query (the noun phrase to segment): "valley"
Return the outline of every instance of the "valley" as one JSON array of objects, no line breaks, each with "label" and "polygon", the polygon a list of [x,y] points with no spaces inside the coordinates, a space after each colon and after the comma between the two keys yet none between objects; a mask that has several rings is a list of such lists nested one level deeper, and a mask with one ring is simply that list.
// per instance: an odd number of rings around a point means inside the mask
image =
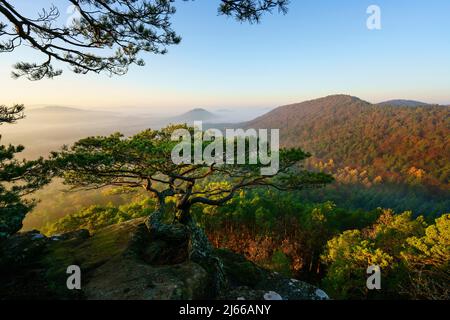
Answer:
[{"label": "valley", "polygon": [[[103,135],[118,131],[128,136],[148,127],[157,128],[176,121],[194,121],[194,117],[210,120],[204,126],[224,129],[231,128],[280,129],[280,140],[282,147],[300,147],[312,154],[307,166],[316,170],[322,170],[333,175],[337,181],[323,190],[302,192],[302,197],[307,201],[322,202],[332,200],[346,208],[371,210],[378,207],[393,208],[397,211],[411,210],[416,214],[434,215],[450,211],[449,159],[450,155],[450,108],[443,106],[408,106],[374,105],[351,96],[337,95],[277,108],[249,122],[229,124],[220,124],[220,117],[206,110],[197,109],[182,115],[164,119],[130,116],[125,118],[116,114],[79,110],[47,109],[30,112],[27,118],[15,125],[2,128],[7,130],[4,135],[5,141],[24,144],[26,148],[21,156],[30,157],[44,156],[51,151],[57,150],[64,144],[69,144],[80,138],[91,135]],[[64,216],[61,212],[73,212],[81,208],[76,202],[86,205],[97,203],[103,197],[106,204],[108,197],[95,190],[86,193],[81,201],[73,192],[67,195],[65,186],[55,183],[34,195],[42,200],[24,222],[27,229],[39,227]],[[75,201],[68,211],[63,200]]]}]

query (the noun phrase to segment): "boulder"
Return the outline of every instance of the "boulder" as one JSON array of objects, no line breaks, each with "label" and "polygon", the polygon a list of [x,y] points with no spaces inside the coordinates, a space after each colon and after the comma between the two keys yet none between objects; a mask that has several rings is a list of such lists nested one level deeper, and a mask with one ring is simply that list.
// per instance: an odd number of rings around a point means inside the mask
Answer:
[{"label": "boulder", "polygon": [[15,234],[3,240],[0,244],[0,272],[7,272],[8,270],[20,268],[27,266],[36,262],[44,250],[49,241],[49,239],[37,231],[31,231],[23,233]]},{"label": "boulder", "polygon": [[89,231],[85,229],[81,229],[79,230],[78,230],[59,235],[55,235],[50,238],[52,241],[71,240],[76,239],[80,240],[84,240],[90,237]]},{"label": "boulder", "polygon": [[[131,299],[135,300],[204,299],[288,300],[293,299],[328,299],[327,295],[318,288],[298,280],[290,279],[266,270],[247,260],[242,256],[227,250],[214,250],[215,259],[219,258],[222,271],[228,286],[217,294],[213,289],[216,275],[213,269],[188,259],[189,240],[183,227],[179,225],[158,229],[158,233],[148,229],[145,217],[107,227],[90,236],[86,229],[48,238],[35,231],[15,235],[0,243],[0,267],[7,271],[0,280],[0,294],[1,298],[54,299]],[[70,290],[66,288],[67,268],[73,264],[81,268],[81,290]]]},{"label": "boulder", "polygon": [[280,274],[266,270],[247,260],[242,256],[234,253],[228,250],[215,250],[217,255],[221,258],[224,265],[224,270],[229,280],[232,289],[222,293],[221,299],[234,300],[240,299],[243,300],[325,300],[329,299],[326,293],[320,289],[314,286],[299,280],[288,278]]},{"label": "boulder", "polygon": [[205,270],[195,263],[189,262],[174,265],[162,266],[153,266],[128,259],[116,259],[108,262],[98,268],[89,275],[89,279],[83,287],[84,295],[86,299],[94,300],[101,299],[114,300],[118,299],[143,300],[179,300],[206,299],[209,285],[209,276]]},{"label": "boulder", "polygon": [[[153,238],[144,223],[145,219],[137,219],[104,228],[83,241],[78,242],[71,238],[54,242],[49,249],[45,263],[49,265],[51,272],[49,279],[63,292],[68,290],[64,288],[66,275],[65,268],[73,263],[81,267],[82,277],[82,299],[103,299],[163,300],[170,299],[204,299],[208,297],[210,276],[202,267],[195,263],[187,261],[187,241],[179,243],[173,240],[178,237],[168,234],[164,238],[163,234],[157,239]],[[51,261],[58,261],[57,265]],[[64,234],[61,238],[67,238]]]},{"label": "boulder", "polygon": [[222,261],[224,266],[224,270],[231,286],[243,286],[254,287],[264,279],[265,273],[261,268],[241,255],[236,254],[231,251],[223,249],[216,249],[215,253]]},{"label": "boulder", "polygon": [[17,203],[6,206],[2,206],[0,213],[0,241],[1,241],[16,233],[21,229],[23,225],[23,221],[26,215],[30,211],[30,207],[21,202],[17,202]]}]

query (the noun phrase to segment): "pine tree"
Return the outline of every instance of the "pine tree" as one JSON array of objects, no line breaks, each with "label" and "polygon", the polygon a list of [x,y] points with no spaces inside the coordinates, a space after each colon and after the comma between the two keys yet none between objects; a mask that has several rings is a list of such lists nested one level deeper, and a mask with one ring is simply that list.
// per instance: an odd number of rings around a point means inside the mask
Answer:
[{"label": "pine tree", "polygon": [[[5,238],[19,231],[22,227],[22,222],[26,215],[33,207],[35,201],[24,198],[39,188],[49,181],[45,174],[44,163],[42,159],[31,161],[24,160],[20,161],[15,158],[16,154],[24,150],[24,146],[0,145],[0,240]],[[0,106],[0,125],[7,123],[11,124],[24,117],[22,105],[16,105],[12,107]]]}]

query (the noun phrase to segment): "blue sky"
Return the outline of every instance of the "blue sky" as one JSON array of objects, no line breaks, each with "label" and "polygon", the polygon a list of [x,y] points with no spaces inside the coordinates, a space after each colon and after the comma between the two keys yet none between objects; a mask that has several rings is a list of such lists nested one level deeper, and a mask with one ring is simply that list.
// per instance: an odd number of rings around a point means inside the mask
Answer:
[{"label": "blue sky", "polygon": [[[177,1],[178,11],[174,18],[174,27],[183,38],[181,45],[169,48],[169,54],[165,56],[145,55],[146,67],[134,67],[126,76],[110,78],[104,75],[75,76],[67,69],[60,78],[32,83],[25,79],[15,80],[10,79],[11,65],[20,58],[27,61],[41,58],[29,49],[23,48],[12,54],[1,54],[0,66],[1,103],[19,102],[34,105],[44,104],[110,108],[121,107],[141,107],[154,112],[186,109],[194,107],[217,108],[271,107],[337,93],[351,94],[372,102],[396,98],[415,99],[438,103],[450,103],[450,0],[344,0],[292,0],[287,16],[276,14],[265,16],[260,25],[241,24],[232,19],[217,15],[218,0]],[[382,30],[371,30],[366,29],[367,7],[373,3],[381,7]],[[28,12],[51,1],[37,0],[26,4]],[[62,8],[65,0],[52,1]]]}]

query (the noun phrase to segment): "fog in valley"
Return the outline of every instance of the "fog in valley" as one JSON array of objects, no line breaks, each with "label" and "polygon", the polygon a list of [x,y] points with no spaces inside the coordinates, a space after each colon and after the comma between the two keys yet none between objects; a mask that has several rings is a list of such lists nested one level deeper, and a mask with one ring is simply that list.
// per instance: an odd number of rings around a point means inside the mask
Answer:
[{"label": "fog in valley", "polygon": [[[252,109],[243,109],[238,112],[234,110],[222,109],[208,111],[201,108],[192,109],[184,113],[168,115],[160,114],[153,114],[143,109],[120,109],[116,111],[87,109],[58,106],[45,106],[25,109],[25,118],[14,124],[1,126],[1,139],[3,144],[24,145],[25,149],[22,153],[18,154],[18,158],[35,159],[39,157],[48,157],[50,152],[60,150],[63,145],[70,145],[79,140],[88,136],[107,135],[117,132],[130,136],[148,128],[158,129],[172,123],[186,123],[191,124],[197,120],[201,120],[205,123],[205,127],[221,127],[225,123],[234,123],[248,121],[267,112],[268,108]],[[126,203],[129,199],[125,197],[111,195],[102,190],[67,192],[68,188],[59,181],[55,181],[33,194],[33,198],[38,200],[38,204],[32,212],[25,217],[23,230],[37,229],[66,215],[76,212],[89,205],[105,205],[109,203],[119,204]]]},{"label": "fog in valley", "polygon": [[148,128],[158,129],[172,123],[186,123],[191,124],[198,119],[210,124],[229,123],[248,121],[268,111],[268,109],[247,109],[237,112],[233,110],[223,109],[209,111],[199,108],[194,109],[181,114],[169,115],[153,115],[145,111],[129,112],[122,110],[118,112],[54,106],[50,106],[32,109],[26,109],[25,113],[26,117],[13,125],[6,125],[1,127],[2,143],[21,144],[27,148],[20,154],[21,158],[33,159],[42,156],[46,157],[50,151],[58,150],[65,144],[69,145],[82,138],[90,136],[107,135],[116,132],[120,132],[126,136],[132,135]]}]

